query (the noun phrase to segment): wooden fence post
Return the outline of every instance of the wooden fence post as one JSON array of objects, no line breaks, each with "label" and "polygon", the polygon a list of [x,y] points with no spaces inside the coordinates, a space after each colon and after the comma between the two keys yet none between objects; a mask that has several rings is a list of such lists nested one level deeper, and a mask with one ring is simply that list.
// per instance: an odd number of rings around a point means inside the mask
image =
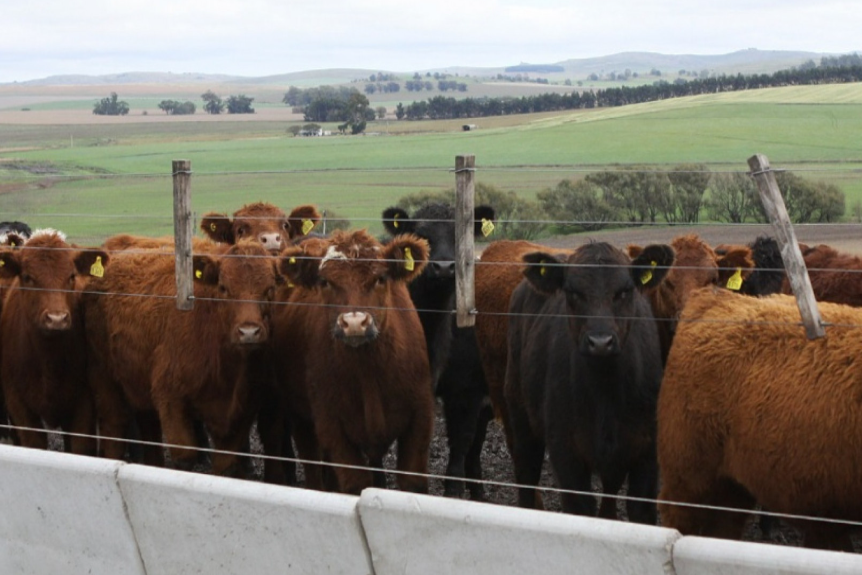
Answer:
[{"label": "wooden fence post", "polygon": [[190,188],[191,172],[191,162],[187,160],[173,160],[172,165],[173,185],[175,250],[175,271],[177,291],[177,298],[176,305],[178,310],[192,310],[194,305],[193,291],[192,228]]},{"label": "wooden fence post", "polygon": [[766,156],[757,153],[748,160],[752,175],[756,181],[764,208],[772,223],[780,249],[790,284],[796,299],[808,338],[813,339],[825,336],[825,331],[804,260],[773,171]]},{"label": "wooden fence post", "polygon": [[474,240],[474,187],[475,155],[458,155],[456,159],[456,196],[455,219],[456,247],[456,321],[459,328],[475,326],[475,298],[474,281],[475,263]]}]

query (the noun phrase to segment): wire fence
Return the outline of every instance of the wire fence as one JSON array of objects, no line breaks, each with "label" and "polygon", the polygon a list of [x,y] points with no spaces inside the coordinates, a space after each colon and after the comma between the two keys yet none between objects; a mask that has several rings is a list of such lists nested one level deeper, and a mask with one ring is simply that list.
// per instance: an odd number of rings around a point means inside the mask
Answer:
[{"label": "wire fence", "polygon": [[[659,221],[634,222],[621,220],[609,221],[579,221],[509,217],[496,223],[527,223],[551,226],[593,226],[598,225],[630,230],[658,229],[663,241],[670,242],[684,226],[686,231],[714,229],[720,232],[731,224],[716,222],[688,222],[683,225],[672,225]],[[38,212],[38,221],[87,219],[124,222],[132,220],[156,223],[153,228],[159,233],[165,233],[173,227],[173,215],[146,213]],[[433,481],[454,480],[480,484],[484,486],[514,490],[521,488],[535,488],[548,493],[583,495],[612,498],[621,501],[639,501],[639,499],[623,495],[583,492],[559,489],[549,485],[527,486],[494,480],[479,480],[445,476],[438,473],[431,473],[424,476]],[[390,169],[374,170],[286,170],[247,172],[221,172],[195,173],[195,178],[202,177],[276,175],[323,175],[335,172],[341,173],[402,174],[408,170]],[[24,176],[24,180],[47,179],[59,181],[66,180],[166,179],[165,174],[141,174],[54,175],[32,174]],[[503,174],[514,172],[533,174],[537,173],[581,175],[596,171],[588,168],[568,167],[526,168],[491,168]],[[858,230],[862,240],[862,224],[854,222],[799,224],[796,229],[810,230],[814,238],[822,230],[842,229],[844,233],[854,233]],[[786,520],[827,522],[850,526],[855,528],[862,527],[862,522],[798,515],[790,515],[761,510],[760,514]],[[246,457],[250,455],[261,460],[265,459],[304,465],[312,463],[301,459],[272,456],[261,452],[245,453],[218,451],[211,448],[196,447],[203,452]],[[794,171],[850,177],[862,173],[862,169],[843,167],[801,168]],[[175,299],[175,294],[131,293],[111,291],[92,291],[84,288],[83,293],[105,296],[119,296],[140,298]],[[166,245],[162,251],[139,249],[118,250],[110,253],[111,257],[120,257],[158,254],[165,257],[176,257],[170,246]],[[862,259],[850,260],[859,267],[849,269],[845,267],[810,268],[808,273],[830,273],[854,275],[862,272]],[[775,325],[801,326],[802,322],[755,322],[728,318],[720,320],[693,320],[705,323],[735,323],[752,326]],[[232,300],[244,303],[253,302],[278,306],[300,305],[339,308],[337,304],[280,301],[246,300]],[[358,224],[379,225],[382,218],[360,215],[340,216],[349,220],[354,228]],[[713,266],[657,266],[657,269],[712,272],[717,269]],[[740,513],[749,513],[753,511],[702,505],[658,501],[667,504],[692,506],[710,510]],[[530,265],[523,262],[483,262],[479,259],[475,266],[499,266],[516,267],[521,271]],[[744,228],[768,234],[768,224],[757,222],[732,224],[734,229]],[[8,217],[27,219],[37,212],[19,211],[2,206],[0,213]],[[531,314],[484,310],[479,306],[475,311],[476,315],[501,316],[527,316]],[[573,249],[597,235],[583,234],[566,239],[568,249]],[[606,266],[549,262],[541,265],[580,269],[588,269]],[[616,317],[620,319],[640,321],[677,322],[680,318]],[[402,308],[382,306],[365,306],[372,310],[386,310],[413,313],[416,308]],[[453,220],[437,219],[412,219],[415,223],[438,224],[453,224]],[[155,445],[165,449],[189,447],[160,443],[154,444],[126,438],[125,441],[146,445]],[[44,290],[40,288],[15,285],[16,289],[24,291],[49,291],[72,292],[77,290]],[[24,431],[45,431],[31,428],[0,424],[1,429]],[[427,309],[421,308],[415,311],[427,313],[454,314],[454,310]],[[826,324],[830,327],[862,328],[862,310],[859,324]],[[342,467],[371,471],[366,467],[346,466],[324,461],[325,466]],[[197,295],[196,300],[226,303],[223,299]],[[60,430],[50,431],[63,437],[83,436]],[[732,170],[709,170],[709,174],[724,173],[748,173]],[[765,267],[757,270],[782,273],[783,268]],[[693,173],[689,170],[679,171],[661,170],[662,174]],[[12,248],[1,248],[15,250],[41,249],[25,245]],[[555,314],[554,317],[578,318],[587,317],[567,314]],[[113,234],[102,235],[96,234],[90,237],[98,241]],[[385,473],[393,475],[405,472],[387,468]],[[630,173],[632,170],[611,168],[611,172]],[[428,168],[427,173],[440,174],[440,170]],[[89,438],[105,441],[96,435]],[[542,240],[537,240],[537,245],[542,246]],[[110,274],[110,264],[106,267]],[[401,260],[382,260],[390,262]],[[295,255],[299,260],[304,257]],[[411,169],[415,173],[421,170]],[[69,246],[69,250],[78,250]]]}]

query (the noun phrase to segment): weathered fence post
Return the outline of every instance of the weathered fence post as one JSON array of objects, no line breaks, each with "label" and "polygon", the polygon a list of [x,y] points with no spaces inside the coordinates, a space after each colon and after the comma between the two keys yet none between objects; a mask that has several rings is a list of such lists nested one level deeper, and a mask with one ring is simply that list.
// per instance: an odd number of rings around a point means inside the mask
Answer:
[{"label": "weathered fence post", "polygon": [[458,155],[456,159],[456,195],[455,218],[456,246],[456,319],[458,327],[471,327],[475,325],[475,300],[474,281],[475,263],[474,240],[474,187],[475,155]]},{"label": "weathered fence post", "polygon": [[748,160],[752,175],[756,181],[764,208],[772,223],[781,252],[790,285],[796,298],[808,339],[813,339],[826,336],[813,290],[804,260],[773,171],[770,167],[768,159],[764,155],[756,154]]},{"label": "weathered fence post", "polygon": [[174,212],[175,258],[175,271],[177,291],[177,310],[193,310],[193,292],[192,227],[190,190],[191,168],[191,162],[187,160],[174,160],[172,164]]}]

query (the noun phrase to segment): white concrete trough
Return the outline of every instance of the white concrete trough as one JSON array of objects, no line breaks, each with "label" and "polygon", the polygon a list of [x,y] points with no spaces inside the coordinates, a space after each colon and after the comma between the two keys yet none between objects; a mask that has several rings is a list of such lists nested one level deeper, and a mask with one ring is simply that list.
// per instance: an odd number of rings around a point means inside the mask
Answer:
[{"label": "white concrete trough", "polygon": [[209,575],[230,574],[370,574],[372,570],[356,508],[358,497],[263,484],[259,483],[127,464],[120,472],[119,481],[146,570],[151,574],[205,573]]},{"label": "white concrete trough", "polygon": [[680,535],[675,530],[590,518],[374,489],[363,491],[359,504],[359,512],[366,534],[376,575],[462,573],[494,575],[536,573],[544,575],[565,574],[610,574],[665,575],[672,570],[671,548]]},{"label": "white concrete trough", "polygon": [[76,573],[119,575],[144,573],[133,535],[126,518],[122,499],[116,480],[117,471],[124,465],[119,462],[5,445],[0,444],[0,566],[0,573],[22,575]]},{"label": "white concrete trough", "polygon": [[673,549],[673,561],[676,575],[822,575],[859,575],[862,571],[862,555],[798,548],[768,544],[722,540],[717,539],[686,536],[677,541]]}]

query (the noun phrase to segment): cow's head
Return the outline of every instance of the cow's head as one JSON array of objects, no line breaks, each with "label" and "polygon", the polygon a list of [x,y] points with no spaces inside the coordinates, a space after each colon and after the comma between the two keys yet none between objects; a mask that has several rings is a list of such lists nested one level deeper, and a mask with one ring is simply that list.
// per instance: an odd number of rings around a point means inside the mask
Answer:
[{"label": "cow's head", "polygon": [[108,252],[95,248],[80,249],[67,243],[63,234],[54,230],[37,230],[28,240],[11,233],[8,238],[10,247],[0,251],[0,277],[12,281],[11,287],[16,290],[15,298],[23,310],[26,318],[43,333],[61,333],[71,329],[78,310],[80,295],[90,277],[103,275],[109,260]]},{"label": "cow's head", "polygon": [[280,270],[295,285],[307,290],[312,290],[328,312],[334,338],[352,347],[358,347],[374,341],[386,328],[388,314],[414,309],[405,285],[421,274],[428,258],[429,249],[427,241],[410,234],[400,235],[385,246],[364,230],[352,232],[337,231],[328,239],[310,238],[298,246],[289,248],[282,253]]},{"label": "cow's head", "polygon": [[[723,254],[718,254],[706,243],[695,234],[676,237],[671,243],[677,258],[664,281],[657,285],[647,293],[655,317],[658,323],[663,359],[667,357],[679,317],[690,294],[697,289],[714,285],[738,291],[754,266],[750,249],[744,246],[733,247]],[[629,257],[638,258],[645,248],[637,246],[628,246]]]},{"label": "cow's head", "polygon": [[547,252],[536,252],[524,255],[523,261],[528,264],[524,274],[530,285],[540,293],[551,295],[561,291],[565,298],[570,333],[581,354],[602,357],[619,354],[625,343],[632,321],[643,321],[644,311],[650,316],[643,292],[654,288],[662,282],[674,260],[674,250],[668,245],[650,245],[643,249],[638,257],[632,260],[623,252],[607,243],[596,242],[580,246],[566,260]]},{"label": "cow's head", "polygon": [[[400,234],[413,234],[428,241],[430,248],[429,260],[424,272],[424,277],[430,280],[454,282],[455,274],[456,245],[455,228],[455,210],[450,204],[434,203],[422,207],[416,211],[412,217],[403,209],[396,207],[387,208],[382,215],[383,223],[387,232],[394,237]],[[493,228],[494,210],[489,206],[481,205],[474,208],[474,234],[488,235]]]},{"label": "cow's head", "polygon": [[246,205],[234,213],[232,218],[225,214],[211,213],[204,215],[201,221],[201,230],[212,240],[221,243],[234,244],[244,239],[256,240],[272,253],[277,253],[287,246],[290,240],[308,234],[321,218],[315,206],[307,205],[296,207],[288,217],[280,208],[268,203],[258,202]]},{"label": "cow's head", "polygon": [[739,292],[745,295],[760,296],[777,293],[781,291],[783,281],[786,275],[783,259],[778,243],[775,239],[768,236],[759,236],[747,246],[727,244],[721,244],[713,247],[718,257],[723,257],[733,252],[743,253],[746,247],[750,249],[752,259],[754,266],[752,270],[745,269],[743,274],[744,280]]},{"label": "cow's head", "polygon": [[276,269],[276,261],[261,244],[253,240],[242,240],[217,255],[198,254],[193,256],[193,262],[195,282],[207,287],[205,297],[212,297],[217,300],[213,308],[220,324],[219,329],[226,330],[233,345],[252,346],[266,342],[270,333],[271,304],[277,284],[282,280]]}]

